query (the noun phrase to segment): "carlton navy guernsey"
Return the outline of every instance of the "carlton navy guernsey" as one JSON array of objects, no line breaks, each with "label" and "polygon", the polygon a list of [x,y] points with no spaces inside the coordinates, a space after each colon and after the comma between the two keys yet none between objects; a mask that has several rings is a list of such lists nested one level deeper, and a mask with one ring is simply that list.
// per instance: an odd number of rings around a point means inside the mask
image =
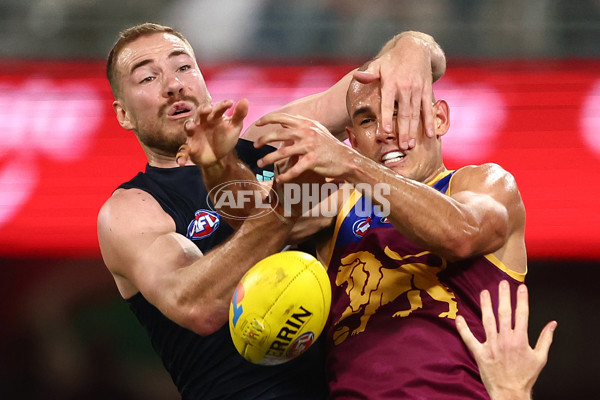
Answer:
[{"label": "carlton navy guernsey", "polygon": [[[273,366],[258,366],[247,361],[237,353],[230,336],[228,323],[211,335],[201,336],[172,322],[144,298],[140,292],[127,300],[131,309],[148,332],[152,345],[162,360],[184,400],[225,399],[323,399],[327,397],[324,369],[324,340],[319,340],[307,351],[296,359],[284,364]],[[195,166],[168,168],[158,168],[147,165],[144,173],[139,173],[131,180],[123,184],[119,188],[138,188],[151,194],[175,222],[177,232],[193,241],[204,254],[224,241],[232,234],[233,230],[216,212],[212,211],[200,170]],[[257,160],[271,151],[273,147],[255,149],[250,141],[240,139],[236,148],[239,158],[250,166],[260,180],[266,180],[273,176],[272,170],[260,170],[256,165]],[[227,258],[223,257],[223,273],[227,275]]]}]

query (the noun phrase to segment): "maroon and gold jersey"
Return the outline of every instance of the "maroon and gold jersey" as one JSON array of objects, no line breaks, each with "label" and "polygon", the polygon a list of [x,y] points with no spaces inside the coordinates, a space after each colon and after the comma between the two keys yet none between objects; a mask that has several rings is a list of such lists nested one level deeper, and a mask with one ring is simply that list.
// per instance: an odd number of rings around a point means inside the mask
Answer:
[{"label": "maroon and gold jersey", "polygon": [[[496,299],[499,280],[506,279],[511,284],[513,296],[525,275],[508,269],[492,254],[452,263],[416,245],[396,230],[385,216],[378,216],[377,208],[365,197],[354,192],[337,219],[332,250],[329,258],[328,269],[333,292],[330,318],[326,329],[328,346],[327,369],[332,398],[395,399],[489,399],[474,359],[457,332],[454,322],[457,314],[464,316],[476,337],[483,341],[485,336],[481,322],[479,295],[482,289],[488,289]],[[451,170],[438,175],[429,185],[446,194],[450,193]]]}]

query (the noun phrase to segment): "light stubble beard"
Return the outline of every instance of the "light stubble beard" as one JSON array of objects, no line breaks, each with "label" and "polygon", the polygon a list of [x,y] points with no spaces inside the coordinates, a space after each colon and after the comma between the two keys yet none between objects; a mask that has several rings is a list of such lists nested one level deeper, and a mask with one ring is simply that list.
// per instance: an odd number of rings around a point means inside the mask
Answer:
[{"label": "light stubble beard", "polygon": [[157,124],[162,121],[166,121],[170,125],[175,125],[179,123],[180,127],[176,128],[175,132],[167,132],[164,126],[158,127],[149,131],[153,133],[138,134],[139,139],[144,145],[160,154],[167,156],[175,157],[181,145],[186,143],[187,136],[184,128],[184,124],[187,119],[182,119],[170,122],[167,118],[167,111],[175,102],[182,101],[187,101],[193,103],[196,111],[199,107],[199,102],[195,97],[189,96],[183,96],[161,106],[158,111],[157,116]]}]

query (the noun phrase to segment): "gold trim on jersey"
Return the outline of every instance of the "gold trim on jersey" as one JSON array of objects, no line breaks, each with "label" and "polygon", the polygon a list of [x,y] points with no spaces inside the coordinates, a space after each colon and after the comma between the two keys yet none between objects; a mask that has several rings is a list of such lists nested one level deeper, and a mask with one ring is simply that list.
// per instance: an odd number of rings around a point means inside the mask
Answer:
[{"label": "gold trim on jersey", "polygon": [[325,264],[327,269],[329,268],[337,240],[340,228],[343,222],[362,195],[359,191],[353,190],[347,200],[345,201],[337,215],[336,218],[335,228],[332,236],[329,240],[329,253],[326,259],[327,263]]},{"label": "gold trim on jersey", "polygon": [[[455,171],[453,170],[446,170],[440,173],[430,181],[426,183],[427,185],[432,187],[436,183],[451,173]],[[452,179],[453,178],[449,179],[452,180]]]},{"label": "gold trim on jersey", "polygon": [[499,259],[492,253],[483,256],[499,269],[514,279],[520,282],[524,282],[527,271],[521,273],[513,270],[509,268]]},{"label": "gold trim on jersey", "polygon": [[[527,270],[523,273],[518,272],[513,270],[508,267],[496,256],[492,253],[483,256],[487,259],[487,260],[499,269],[514,279],[520,282],[524,282]],[[431,182],[432,186],[436,182],[443,178],[449,173],[454,171],[444,171],[448,173],[441,173]],[[448,184],[448,188],[445,194],[449,196],[451,195],[451,185],[455,175],[450,178],[450,182]]]}]

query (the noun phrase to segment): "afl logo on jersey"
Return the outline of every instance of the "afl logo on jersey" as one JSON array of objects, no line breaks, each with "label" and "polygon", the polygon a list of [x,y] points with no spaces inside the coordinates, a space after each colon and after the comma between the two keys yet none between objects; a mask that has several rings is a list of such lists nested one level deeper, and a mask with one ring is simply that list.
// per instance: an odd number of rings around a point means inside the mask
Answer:
[{"label": "afl logo on jersey", "polygon": [[195,216],[188,226],[186,237],[192,240],[199,240],[207,237],[211,235],[216,231],[220,224],[220,220],[219,215],[215,212],[203,209],[195,211]]},{"label": "afl logo on jersey", "polygon": [[371,227],[371,218],[369,217],[365,219],[360,219],[353,223],[352,230],[355,236],[359,237],[363,237],[368,229]]}]

